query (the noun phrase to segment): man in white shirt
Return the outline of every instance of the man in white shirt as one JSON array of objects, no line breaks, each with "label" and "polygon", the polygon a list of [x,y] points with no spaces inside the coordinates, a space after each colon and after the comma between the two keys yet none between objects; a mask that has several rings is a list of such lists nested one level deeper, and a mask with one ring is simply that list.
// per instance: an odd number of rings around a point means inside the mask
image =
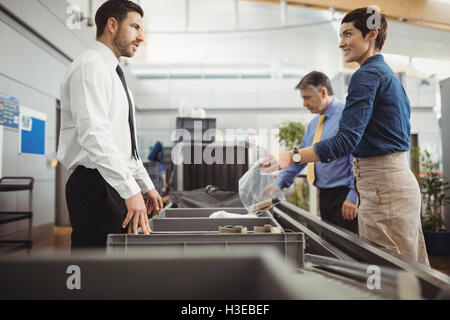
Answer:
[{"label": "man in white shirt", "polygon": [[[108,233],[124,233],[129,222],[135,235],[139,225],[145,235],[151,233],[147,215],[154,210],[159,214],[163,206],[162,200],[137,154],[133,106],[123,73],[118,63],[121,56],[132,57],[144,39],[142,28],[143,9],[132,1],[122,0],[108,0],[98,10],[95,17],[97,28],[97,40],[92,47],[69,66],[61,87],[61,126],[58,159],[68,168],[73,171],[66,185],[66,195],[72,229],[72,248],[87,247],[105,247]],[[145,203],[141,191],[147,195]]]}]

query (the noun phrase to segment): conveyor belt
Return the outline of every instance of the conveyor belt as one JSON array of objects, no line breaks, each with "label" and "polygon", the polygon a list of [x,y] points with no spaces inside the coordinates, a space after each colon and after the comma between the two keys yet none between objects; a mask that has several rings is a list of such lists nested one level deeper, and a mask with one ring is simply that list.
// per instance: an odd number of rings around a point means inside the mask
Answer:
[{"label": "conveyor belt", "polygon": [[327,299],[338,300],[370,300],[391,299],[395,297],[391,296],[390,297],[380,293],[376,290],[368,290],[366,287],[355,281],[351,281],[345,278],[334,275],[330,273],[320,272],[319,270],[307,269],[302,272],[298,272],[296,275],[297,280],[299,283],[299,291],[304,293],[304,299],[327,300]]},{"label": "conveyor belt", "polygon": [[285,201],[270,210],[274,217],[284,228],[288,228],[297,231],[301,231],[305,233],[306,248],[304,253],[323,256],[345,261],[356,266],[359,262],[371,265],[375,265],[395,270],[405,271],[415,276],[419,279],[422,293],[424,298],[431,299],[435,298],[441,291],[450,288],[449,276],[420,264],[409,261],[401,256],[376,246],[341,228],[322,221],[317,217]]}]

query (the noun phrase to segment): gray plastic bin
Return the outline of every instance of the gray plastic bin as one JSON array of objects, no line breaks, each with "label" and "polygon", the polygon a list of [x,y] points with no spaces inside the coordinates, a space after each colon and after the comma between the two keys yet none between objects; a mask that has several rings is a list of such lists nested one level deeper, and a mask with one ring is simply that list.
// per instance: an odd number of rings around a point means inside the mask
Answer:
[{"label": "gray plastic bin", "polygon": [[[104,252],[72,252],[72,254],[52,252],[46,255],[40,252],[35,252],[30,255],[11,255],[0,257],[0,299],[149,299],[156,300],[175,299],[180,300],[211,299],[230,300],[243,299],[247,300],[300,299],[302,296],[298,285],[285,279],[292,270],[287,268],[280,262],[282,258],[276,252],[245,254],[221,254],[207,253],[187,257],[182,255],[172,256],[163,251],[153,250],[151,255],[139,254],[120,254],[108,255]],[[81,288],[69,290],[67,284],[71,282],[71,273],[67,271],[70,265],[81,271]]]},{"label": "gray plastic bin", "polygon": [[153,232],[166,231],[180,232],[187,231],[218,231],[219,226],[233,225],[234,226],[239,225],[245,227],[247,227],[248,231],[253,231],[253,226],[264,226],[265,224],[269,224],[273,226],[278,226],[273,219],[267,217],[262,218],[174,218],[152,219],[150,221],[150,226]]},{"label": "gray plastic bin", "polygon": [[159,234],[155,233],[148,235],[114,234],[109,234],[107,241],[107,249],[108,253],[126,253],[136,251],[142,252],[147,251],[151,252],[155,248],[163,248],[169,252],[178,253],[183,253],[186,257],[201,250],[209,252],[233,252],[234,249],[241,250],[247,250],[249,254],[261,249],[270,248],[275,248],[282,254],[286,261],[290,261],[300,268],[304,267],[304,233],[289,233],[273,234],[269,233],[265,234],[229,234],[207,233],[198,234],[186,233],[177,233]]}]

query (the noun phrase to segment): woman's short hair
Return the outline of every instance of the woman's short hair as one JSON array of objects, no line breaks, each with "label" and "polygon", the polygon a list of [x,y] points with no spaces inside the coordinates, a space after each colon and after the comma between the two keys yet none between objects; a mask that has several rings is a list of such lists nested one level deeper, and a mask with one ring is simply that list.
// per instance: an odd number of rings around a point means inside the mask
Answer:
[{"label": "woman's short hair", "polygon": [[362,7],[354,10],[346,14],[341,23],[341,24],[353,22],[355,27],[362,32],[364,38],[368,32],[374,29],[378,29],[378,35],[376,39],[375,44],[376,49],[381,50],[386,39],[387,29],[387,21],[385,15],[381,13],[377,7]]}]

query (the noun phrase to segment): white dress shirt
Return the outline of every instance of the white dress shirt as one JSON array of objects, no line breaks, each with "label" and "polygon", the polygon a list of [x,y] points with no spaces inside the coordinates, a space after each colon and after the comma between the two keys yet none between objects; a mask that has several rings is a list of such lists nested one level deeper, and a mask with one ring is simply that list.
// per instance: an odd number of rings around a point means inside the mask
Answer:
[{"label": "white dress shirt", "polygon": [[70,170],[74,170],[77,166],[81,165],[87,168],[97,169],[101,175],[119,194],[122,198],[127,199],[140,192],[146,192],[155,188],[141,160],[136,160],[132,157],[130,129],[128,121],[129,107],[125,90],[116,70],[118,59],[110,49],[101,42],[96,41],[91,49],[78,58],[69,66],[61,86],[61,128],[57,159]]}]

